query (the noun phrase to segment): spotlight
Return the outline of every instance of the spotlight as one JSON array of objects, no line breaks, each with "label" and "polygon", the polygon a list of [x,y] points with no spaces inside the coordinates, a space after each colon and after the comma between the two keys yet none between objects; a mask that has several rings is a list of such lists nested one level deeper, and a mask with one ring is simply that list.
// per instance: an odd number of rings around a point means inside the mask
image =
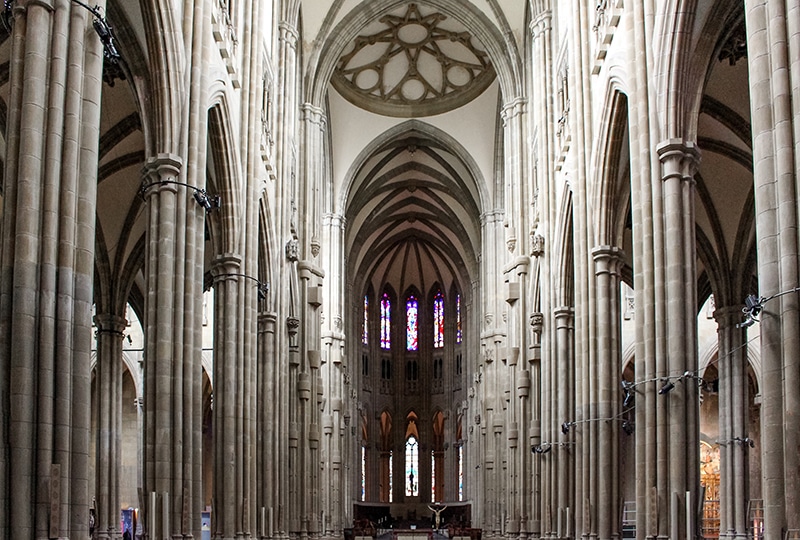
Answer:
[{"label": "spotlight", "polygon": [[626,420],[627,421],[623,421],[622,426],[623,431],[628,435],[629,435],[633,434],[635,430],[635,426],[634,422],[630,422]]},{"label": "spotlight", "polygon": [[206,212],[209,212],[220,207],[220,199],[219,195],[213,196],[208,196],[205,190],[196,190],[193,195],[198,204],[206,210]]},{"label": "spotlight", "polygon": [[193,196],[197,203],[208,212],[221,207],[221,199],[219,195],[215,195],[211,196],[207,194],[206,190],[191,185],[183,182],[168,180],[163,180],[150,183],[143,183],[140,192],[141,196],[144,198],[147,190],[155,186],[169,184],[183,186],[192,190],[193,190]]},{"label": "spotlight", "polygon": [[259,282],[257,287],[258,289],[258,299],[261,300],[266,300],[267,296],[269,292],[269,284],[267,283],[261,283]]},{"label": "spotlight", "polygon": [[572,424],[571,422],[563,422],[561,426],[561,430],[563,434],[568,434],[570,430],[570,428]]},{"label": "spotlight", "polygon": [[102,16],[98,6],[92,7],[85,3],[79,0],[72,0],[73,3],[78,5],[89,11],[94,17],[93,26],[103,45],[104,51],[104,56],[110,61],[115,63],[120,59],[120,55],[114,44],[114,36],[113,29],[108,23],[106,18]]},{"label": "spotlight", "polygon": [[750,448],[754,448],[755,444],[754,440],[748,437],[741,438],[739,437],[735,437],[732,441],[743,445],[744,446],[749,446]]},{"label": "spotlight", "polygon": [[628,381],[622,380],[621,382],[625,395],[623,402],[623,407],[626,408],[630,407],[633,403],[635,399],[634,388],[634,383]]},{"label": "spotlight", "polygon": [[531,449],[533,453],[539,454],[543,454],[548,453],[552,450],[552,445],[548,443],[542,443],[544,444],[536,445],[532,445]]},{"label": "spotlight", "polygon": [[658,393],[661,395],[667,393],[673,389],[674,389],[675,385],[673,382],[668,380],[661,388]]},{"label": "spotlight", "polygon": [[742,310],[753,317],[757,317],[763,308],[763,300],[755,295],[748,295],[745,300],[745,308]]},{"label": "spotlight", "polygon": [[752,316],[746,315],[746,316],[745,320],[741,322],[736,324],[736,328],[747,328],[755,324],[756,320]]}]

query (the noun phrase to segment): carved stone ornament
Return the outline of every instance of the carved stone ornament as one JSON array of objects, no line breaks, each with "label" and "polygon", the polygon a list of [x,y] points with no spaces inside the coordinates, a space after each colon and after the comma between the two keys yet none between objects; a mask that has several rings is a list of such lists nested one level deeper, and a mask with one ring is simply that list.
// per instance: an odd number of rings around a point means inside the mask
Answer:
[{"label": "carved stone ornament", "polygon": [[544,253],[545,241],[544,237],[542,235],[531,232],[531,256],[539,257]]},{"label": "carved stone ornament", "polygon": [[286,321],[288,330],[291,336],[292,335],[296,334],[299,328],[300,324],[300,319],[296,317],[287,317]]},{"label": "carved stone ornament", "polygon": [[515,251],[517,239],[514,236],[507,238],[506,242],[507,248],[507,249],[511,254]]},{"label": "carved stone ornament", "polygon": [[516,229],[512,226],[508,226],[506,229],[506,245],[509,252],[512,253],[514,252],[516,247],[517,241]]},{"label": "carved stone ornament", "polygon": [[535,332],[540,333],[542,329],[544,321],[543,313],[539,312],[535,312],[530,314],[530,324],[533,328]]},{"label": "carved stone ornament", "polygon": [[494,81],[495,73],[488,55],[476,38],[459,22],[426,6],[410,3],[392,11],[368,27],[349,44],[338,61],[332,82],[337,91],[350,102],[372,112],[398,117],[440,114],[464,105],[482,93]]},{"label": "carved stone ornament", "polygon": [[317,236],[315,235],[314,235],[310,243],[310,250],[313,257],[316,258],[319,254],[321,246],[320,242]]},{"label": "carved stone ornament", "polygon": [[299,258],[299,244],[297,238],[289,240],[286,245],[286,257],[288,261],[293,262],[297,262]]}]

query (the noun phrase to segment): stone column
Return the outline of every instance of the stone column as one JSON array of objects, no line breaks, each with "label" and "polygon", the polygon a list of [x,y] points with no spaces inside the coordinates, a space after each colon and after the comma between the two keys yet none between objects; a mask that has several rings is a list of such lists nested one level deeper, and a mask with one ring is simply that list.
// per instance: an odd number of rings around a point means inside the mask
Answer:
[{"label": "stone column", "polygon": [[[795,38],[798,34],[797,1],[765,0],[747,0],[745,6],[753,143],[759,294],[766,298],[798,287],[798,209],[797,198],[800,161],[797,104],[800,100],[800,76],[797,69],[800,45]],[[762,489],[765,512],[765,540],[779,539],[786,529],[800,529],[800,494],[785,481],[800,468],[800,393],[796,391],[800,386],[800,317],[797,294],[792,293],[775,298],[766,304],[760,319],[762,374],[761,384],[762,394],[761,416],[762,438]]]},{"label": "stone column", "polygon": [[[667,349],[664,353],[668,376],[674,381],[687,372],[697,376],[696,312],[697,308],[694,191],[693,173],[700,156],[692,144],[681,141],[667,141],[659,145],[658,151],[662,166],[663,235],[668,255],[664,257],[666,329]],[[668,480],[659,478],[659,483],[665,482],[669,486],[668,499],[664,502],[670,510],[670,536],[674,539],[684,538],[690,525],[693,531],[697,523],[686,524],[687,519],[696,520],[697,513],[687,515],[686,507],[696,508],[698,504],[699,487],[699,455],[698,388],[695,379],[690,377],[676,384],[675,388],[656,399],[666,400],[668,433],[659,443],[668,447]]]},{"label": "stone column", "polygon": [[196,499],[203,496],[194,477],[200,470],[196,462],[200,459],[202,445],[195,428],[201,424],[201,344],[198,330],[202,313],[202,257],[204,210],[194,202],[190,189],[172,183],[179,177],[182,165],[180,158],[170,154],[160,154],[147,161],[145,168],[144,191],[148,212],[145,269],[147,288],[145,321],[144,382],[144,492],[149,502],[155,493],[157,503],[145,505],[145,524],[154,518],[156,530],[148,530],[149,537],[199,533],[200,518]]},{"label": "stone column", "polygon": [[97,410],[96,465],[96,492],[97,520],[95,528],[97,539],[116,539],[120,537],[120,495],[119,472],[121,465],[122,396],[122,354],[124,331],[127,322],[124,318],[111,314],[97,314],[95,318],[97,333],[97,355],[95,385],[95,402]]},{"label": "stone column", "polygon": [[[529,440],[531,447],[531,454],[535,454],[533,448],[545,442],[542,435],[542,406],[544,402],[542,388],[542,375],[541,338],[544,325],[544,315],[538,311],[530,314],[530,323],[532,330],[532,335],[528,359],[530,368],[528,381],[529,385],[529,392],[530,410],[528,419],[530,423],[529,432]],[[536,455],[531,455],[531,462],[530,485],[532,490],[531,497],[530,523],[528,530],[533,537],[539,537],[543,536],[542,521],[542,509],[551,492],[549,484],[545,485],[544,467],[542,459]]]},{"label": "stone column", "polygon": [[743,539],[747,537],[747,518],[749,462],[748,411],[747,349],[745,339],[745,331],[735,326],[742,321],[741,305],[730,307],[717,307],[713,313],[718,323],[719,423],[720,459],[720,535],[733,539]]},{"label": "stone column", "polygon": [[[281,429],[279,436],[284,438],[281,465],[279,469],[279,503],[275,512],[280,514],[281,529],[278,534],[282,537],[300,529],[298,479],[298,460],[299,428],[297,413],[297,374],[299,362],[298,334],[300,321],[295,310],[297,245],[295,211],[296,199],[295,178],[297,171],[295,153],[298,142],[298,107],[299,83],[297,72],[299,33],[295,25],[296,14],[291,12],[287,4],[282,4],[278,33],[277,69],[283,76],[279,78],[276,90],[275,149],[276,177],[275,191],[276,225],[276,260],[273,264],[278,268],[276,298],[279,331],[276,335],[275,350],[278,357],[279,377],[275,391],[278,396],[278,424]],[[284,248],[291,247],[293,256],[282,257]]]},{"label": "stone column", "polygon": [[277,316],[273,313],[263,312],[259,314],[258,325],[258,406],[258,462],[260,499],[258,505],[259,512],[264,517],[259,527],[260,538],[268,538],[276,529],[281,489],[279,483],[282,467],[280,459],[285,453],[281,443],[285,442],[279,422],[278,405],[279,372],[275,349],[275,340]]},{"label": "stone column", "polygon": [[6,144],[4,154],[2,236],[0,243],[0,415],[3,419],[0,452],[0,536],[7,538],[85,538],[88,534],[89,484],[91,314],[94,267],[97,173],[103,55],[102,45],[91,27],[91,16],[81,8],[65,1],[18,0],[14,2],[7,101]]},{"label": "stone column", "polygon": [[554,421],[550,426],[547,434],[548,442],[554,443],[551,453],[554,464],[551,504],[550,524],[551,536],[562,538],[575,534],[574,523],[576,519],[575,480],[575,439],[572,429],[566,434],[561,433],[561,423],[574,419],[576,410],[574,381],[575,373],[575,361],[574,310],[569,307],[560,307],[555,310],[556,338],[556,354],[553,361],[557,364],[552,370],[553,398],[551,405],[554,413],[551,417]]},{"label": "stone column", "polygon": [[597,477],[597,488],[596,499],[590,504],[596,515],[592,530],[601,540],[620,537],[619,482],[619,405],[621,337],[620,332],[620,272],[623,262],[621,249],[611,246],[598,246],[591,251],[595,262],[596,286],[595,318],[597,351],[597,378],[589,383],[595,386],[597,423],[596,438],[592,443],[596,450],[593,454],[594,467]]},{"label": "stone column", "polygon": [[254,530],[255,516],[251,515],[251,505],[256,496],[254,486],[249,480],[251,458],[255,453],[253,446],[255,439],[250,420],[255,417],[255,411],[249,408],[255,403],[246,398],[252,390],[249,386],[251,366],[244,354],[244,343],[248,334],[241,329],[247,325],[242,319],[242,305],[247,305],[248,291],[253,291],[252,283],[245,283],[240,271],[241,258],[232,254],[226,254],[215,258],[212,270],[214,277],[214,401],[213,418],[214,440],[214,538],[227,539],[249,537]]},{"label": "stone column", "polygon": [[505,353],[505,361],[507,373],[506,392],[507,407],[506,416],[507,488],[506,498],[507,526],[504,531],[511,536],[524,536],[527,532],[528,507],[527,502],[529,489],[528,481],[531,453],[526,444],[520,445],[520,441],[526,441],[528,412],[529,376],[524,360],[520,362],[521,351],[526,351],[528,345],[527,297],[529,262],[528,257],[518,257],[509,268],[507,274],[506,297],[509,313],[509,336]]}]

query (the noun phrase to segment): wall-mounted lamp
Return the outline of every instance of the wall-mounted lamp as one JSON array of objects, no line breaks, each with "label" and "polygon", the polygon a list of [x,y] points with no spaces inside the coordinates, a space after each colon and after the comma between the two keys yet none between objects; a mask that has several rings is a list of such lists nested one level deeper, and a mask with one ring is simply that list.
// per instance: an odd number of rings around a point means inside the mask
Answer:
[{"label": "wall-mounted lamp", "polygon": [[622,421],[622,430],[628,435],[630,435],[634,433],[635,429],[635,422],[627,420]]},{"label": "wall-mounted lamp", "polygon": [[625,395],[622,406],[626,408],[632,406],[635,400],[635,383],[626,380],[622,380],[621,383]]},{"label": "wall-mounted lamp", "polygon": [[748,295],[745,299],[745,306],[741,309],[745,317],[744,320],[736,325],[737,328],[747,328],[760,321],[758,317],[762,311],[765,303],[775,298],[791,293],[800,291],[800,287],[796,287],[792,289],[774,294],[768,297],[759,297],[755,295]]},{"label": "wall-mounted lamp", "polygon": [[156,185],[170,184],[183,186],[193,190],[193,196],[195,200],[207,213],[219,208],[221,204],[221,200],[219,195],[208,195],[205,189],[200,188],[182,182],[166,180],[144,184],[141,189],[141,194],[144,195],[147,190]]},{"label": "wall-mounted lamp", "polygon": [[755,444],[754,440],[748,437],[735,437],[731,439],[724,441],[716,441],[718,445],[725,446],[732,444],[738,444],[744,447],[754,448]]},{"label": "wall-mounted lamp", "polygon": [[[73,4],[79,5],[90,12],[94,18],[92,23],[95,30],[103,45],[105,58],[113,63],[117,63],[121,57],[115,45],[115,38],[112,26],[108,22],[106,18],[102,13],[99,6],[92,7],[85,3],[79,0],[71,0]],[[4,10],[0,19],[4,28],[10,36],[12,30],[11,25],[13,19],[12,15],[14,0],[4,0],[3,5]]]},{"label": "wall-mounted lamp", "polygon": [[566,435],[570,432],[571,428],[580,424],[592,422],[599,422],[603,421],[607,422],[618,421],[622,421],[624,431],[629,434],[628,429],[624,424],[630,424],[631,432],[632,434],[632,429],[633,423],[622,417],[632,410],[634,409],[631,407],[621,411],[620,413],[614,416],[605,418],[593,418],[571,421],[566,421],[561,424],[561,432]]},{"label": "wall-mounted lamp", "polygon": [[102,14],[100,10],[99,6],[92,7],[78,0],[70,0],[74,3],[88,10],[94,17],[93,26],[103,45],[105,58],[114,63],[115,63],[121,58],[115,46],[113,29]]},{"label": "wall-mounted lamp", "polygon": [[265,300],[270,290],[270,286],[268,282],[263,282],[251,276],[245,274],[239,273],[227,273],[225,274],[219,274],[214,277],[240,277],[251,280],[255,282],[258,290],[258,296],[259,300]]},{"label": "wall-mounted lamp", "polygon": [[709,383],[703,377],[699,376],[698,372],[685,371],[681,376],[675,377],[666,377],[661,379],[664,383],[662,387],[660,388],[658,393],[661,395],[668,393],[675,388],[676,383],[681,382],[687,379],[691,379],[697,381],[698,387],[705,388],[709,384],[713,385],[716,381]]},{"label": "wall-mounted lamp", "polygon": [[535,454],[544,454],[548,453],[555,447],[562,448],[571,446],[575,444],[574,442],[542,442],[542,443],[531,446],[531,452]]}]

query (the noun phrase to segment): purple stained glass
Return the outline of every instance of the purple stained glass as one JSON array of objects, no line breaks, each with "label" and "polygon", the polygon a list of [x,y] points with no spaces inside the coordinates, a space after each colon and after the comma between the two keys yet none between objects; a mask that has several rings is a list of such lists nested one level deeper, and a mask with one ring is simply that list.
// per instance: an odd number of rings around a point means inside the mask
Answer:
[{"label": "purple stained glass", "polygon": [[368,319],[369,310],[369,306],[368,297],[369,296],[365,295],[364,300],[364,318],[363,322],[362,343],[364,345],[368,345],[368,325],[369,317]]},{"label": "purple stained glass", "polygon": [[461,299],[460,294],[456,296],[456,343],[461,343],[463,338],[462,333],[461,308]]},{"label": "purple stained glass", "polygon": [[406,305],[407,327],[407,350],[412,351],[418,350],[418,304],[416,299],[414,296],[410,296],[407,301]]},{"label": "purple stained glass", "polygon": [[391,306],[391,302],[387,293],[384,293],[381,300],[381,348],[386,350],[390,349],[391,343],[390,331],[391,329],[390,318]]},{"label": "purple stained glass", "polygon": [[444,345],[444,298],[440,290],[434,298],[434,348],[442,348]]}]

